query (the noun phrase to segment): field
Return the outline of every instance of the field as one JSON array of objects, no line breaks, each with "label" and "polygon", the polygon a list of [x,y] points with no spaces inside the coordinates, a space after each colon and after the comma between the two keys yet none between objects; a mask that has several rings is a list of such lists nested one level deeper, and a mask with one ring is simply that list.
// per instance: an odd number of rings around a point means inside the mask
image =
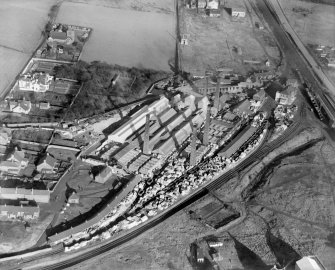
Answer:
[{"label": "field", "polygon": [[170,71],[168,61],[174,57],[175,40],[173,39],[175,29],[174,16],[170,11],[173,7],[173,0],[168,1],[170,10],[157,10],[151,7],[150,12],[143,12],[140,6],[145,7],[145,3],[139,5],[134,5],[129,1],[119,4],[120,1],[87,1],[86,3],[64,2],[61,7],[57,18],[57,22],[91,27],[93,30],[89,39],[84,47],[81,59],[88,62],[98,60],[113,64],[117,64],[130,67],[142,67],[159,70]]},{"label": "field", "polygon": [[0,8],[1,21],[0,28],[0,95],[11,83],[21,70],[26,62],[27,62],[36,48],[42,40],[42,31],[48,19],[48,12],[55,0],[45,0],[47,1],[31,0],[27,1],[23,0],[12,1],[8,0],[2,0]]},{"label": "field", "polygon": [[[335,6],[331,5],[316,3],[319,1],[309,1],[287,0],[281,0],[280,3],[290,23],[302,41],[306,46],[310,45],[309,48],[312,46],[322,45],[326,46],[335,47],[335,37],[334,33],[335,29]],[[328,70],[329,76],[335,82],[335,68],[328,68],[324,67],[323,70]],[[316,53],[315,49],[310,51],[317,57],[319,62],[322,62],[320,58],[315,55]]]},{"label": "field", "polygon": [[[247,1],[237,0],[234,4],[247,7],[247,13],[245,18],[232,18],[229,9],[221,8],[221,16],[217,18],[205,16],[201,9],[197,15],[196,9],[188,9],[185,7],[180,7],[180,35],[188,35],[188,45],[181,45],[181,66],[183,70],[198,75],[204,75],[206,70],[212,70],[221,67],[233,68],[237,72],[244,74],[253,69],[265,69],[265,61],[269,59],[273,69],[280,62],[279,52],[273,37],[266,27],[262,31],[255,26],[256,22],[263,24],[253,9],[252,1]],[[261,63],[256,65],[244,64],[248,60],[258,61]]]}]

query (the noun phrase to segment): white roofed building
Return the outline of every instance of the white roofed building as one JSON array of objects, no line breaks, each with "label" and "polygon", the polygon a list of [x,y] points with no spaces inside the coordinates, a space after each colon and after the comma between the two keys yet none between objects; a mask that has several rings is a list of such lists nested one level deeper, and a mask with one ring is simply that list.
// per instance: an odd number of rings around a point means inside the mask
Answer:
[{"label": "white roofed building", "polygon": [[37,73],[31,74],[27,73],[29,74],[21,75],[18,82],[19,84],[19,89],[21,90],[39,92],[45,92],[50,89],[49,88],[52,81],[53,77],[46,73]]},{"label": "white roofed building", "polygon": [[325,267],[318,258],[317,256],[306,256],[301,259],[297,261],[295,266],[295,270],[327,270]]},{"label": "white roofed building", "polygon": [[169,101],[166,97],[162,96],[159,100],[154,102],[151,104],[146,106],[132,116],[131,115],[131,119],[124,124],[119,128],[109,135],[108,138],[109,140],[121,143],[124,143],[128,137],[134,133],[137,130],[144,126],[146,122],[146,116],[148,113],[152,113],[155,115],[162,111],[170,106]]}]

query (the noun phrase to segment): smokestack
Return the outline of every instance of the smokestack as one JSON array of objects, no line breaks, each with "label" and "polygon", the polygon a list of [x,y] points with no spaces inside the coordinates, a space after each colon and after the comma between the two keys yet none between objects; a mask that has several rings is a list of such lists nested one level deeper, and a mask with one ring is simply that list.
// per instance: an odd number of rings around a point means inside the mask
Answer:
[{"label": "smokestack", "polygon": [[203,143],[206,147],[209,143],[209,136],[210,120],[211,120],[210,117],[210,109],[208,105],[207,108],[205,124],[203,132]]},{"label": "smokestack", "polygon": [[146,121],[144,134],[143,143],[143,151],[142,149],[143,154],[149,154],[150,150],[149,149],[149,137],[150,133],[149,135],[150,129],[150,114],[149,112],[146,116]]},{"label": "smokestack", "polygon": [[217,77],[216,93],[215,94],[214,106],[217,110],[218,112],[220,109],[220,77]]},{"label": "smokestack", "polygon": [[191,141],[191,145],[190,160],[190,166],[194,166],[196,163],[196,148],[197,132],[197,126],[195,125],[193,125],[193,132]]}]

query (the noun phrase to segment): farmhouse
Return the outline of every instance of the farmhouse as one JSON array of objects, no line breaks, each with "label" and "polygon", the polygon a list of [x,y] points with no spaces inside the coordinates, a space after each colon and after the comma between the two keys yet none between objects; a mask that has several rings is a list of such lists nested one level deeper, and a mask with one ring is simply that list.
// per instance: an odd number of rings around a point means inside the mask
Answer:
[{"label": "farmhouse", "polygon": [[43,173],[54,173],[57,163],[57,159],[48,154],[43,157],[42,157],[38,163],[36,168],[38,172]]},{"label": "farmhouse", "polygon": [[19,174],[21,170],[22,170],[27,167],[28,163],[28,159],[24,157],[26,156],[25,155],[24,151],[20,151],[16,149],[5,161],[0,162],[0,171],[1,171],[13,174]]},{"label": "farmhouse", "polygon": [[297,92],[297,89],[294,87],[290,86],[285,89],[285,90],[280,92],[278,91],[276,92],[275,101],[282,105],[292,105],[292,104],[295,100]]},{"label": "farmhouse", "polygon": [[19,89],[21,90],[39,92],[45,92],[50,89],[50,85],[53,79],[53,76],[48,75],[50,74],[39,73],[29,74],[30,73],[23,75],[20,76],[19,81]]},{"label": "farmhouse", "polygon": [[62,31],[51,31],[49,34],[48,42],[65,43],[69,45],[73,43],[75,38],[75,32],[72,30],[68,30],[66,33]]},{"label": "farmhouse", "polygon": [[7,128],[0,128],[0,145],[5,145],[9,144],[9,143],[11,139],[11,130]]},{"label": "farmhouse", "polygon": [[0,217],[5,217],[11,219],[22,219],[26,220],[37,219],[39,216],[40,210],[39,206],[26,206],[22,204],[20,206],[14,205],[9,205],[3,204],[5,205],[0,205]]}]

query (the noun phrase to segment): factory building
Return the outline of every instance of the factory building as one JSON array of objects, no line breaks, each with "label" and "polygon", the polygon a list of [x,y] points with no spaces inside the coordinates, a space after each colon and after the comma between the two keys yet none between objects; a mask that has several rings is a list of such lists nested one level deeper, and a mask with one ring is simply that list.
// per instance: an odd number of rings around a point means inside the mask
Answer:
[{"label": "factory building", "polygon": [[249,140],[252,136],[256,132],[257,128],[252,126],[248,126],[230,143],[219,153],[219,155],[224,156],[228,158],[230,157],[238,151],[241,146]]},{"label": "factory building", "polygon": [[160,154],[165,157],[172,153],[174,150],[178,149],[181,145],[192,133],[192,125],[196,125],[200,126],[204,121],[205,119],[201,114],[197,114],[190,119],[185,121],[173,131],[165,141],[161,142],[158,143],[153,150],[153,152]]},{"label": "factory building", "polygon": [[108,136],[108,139],[117,142],[124,143],[130,135],[131,135],[137,130],[144,126],[146,122],[146,114],[150,112],[157,114],[169,107],[169,101],[166,97],[162,97],[157,101],[156,101],[149,105],[145,106],[139,111],[130,117],[132,118]]}]

